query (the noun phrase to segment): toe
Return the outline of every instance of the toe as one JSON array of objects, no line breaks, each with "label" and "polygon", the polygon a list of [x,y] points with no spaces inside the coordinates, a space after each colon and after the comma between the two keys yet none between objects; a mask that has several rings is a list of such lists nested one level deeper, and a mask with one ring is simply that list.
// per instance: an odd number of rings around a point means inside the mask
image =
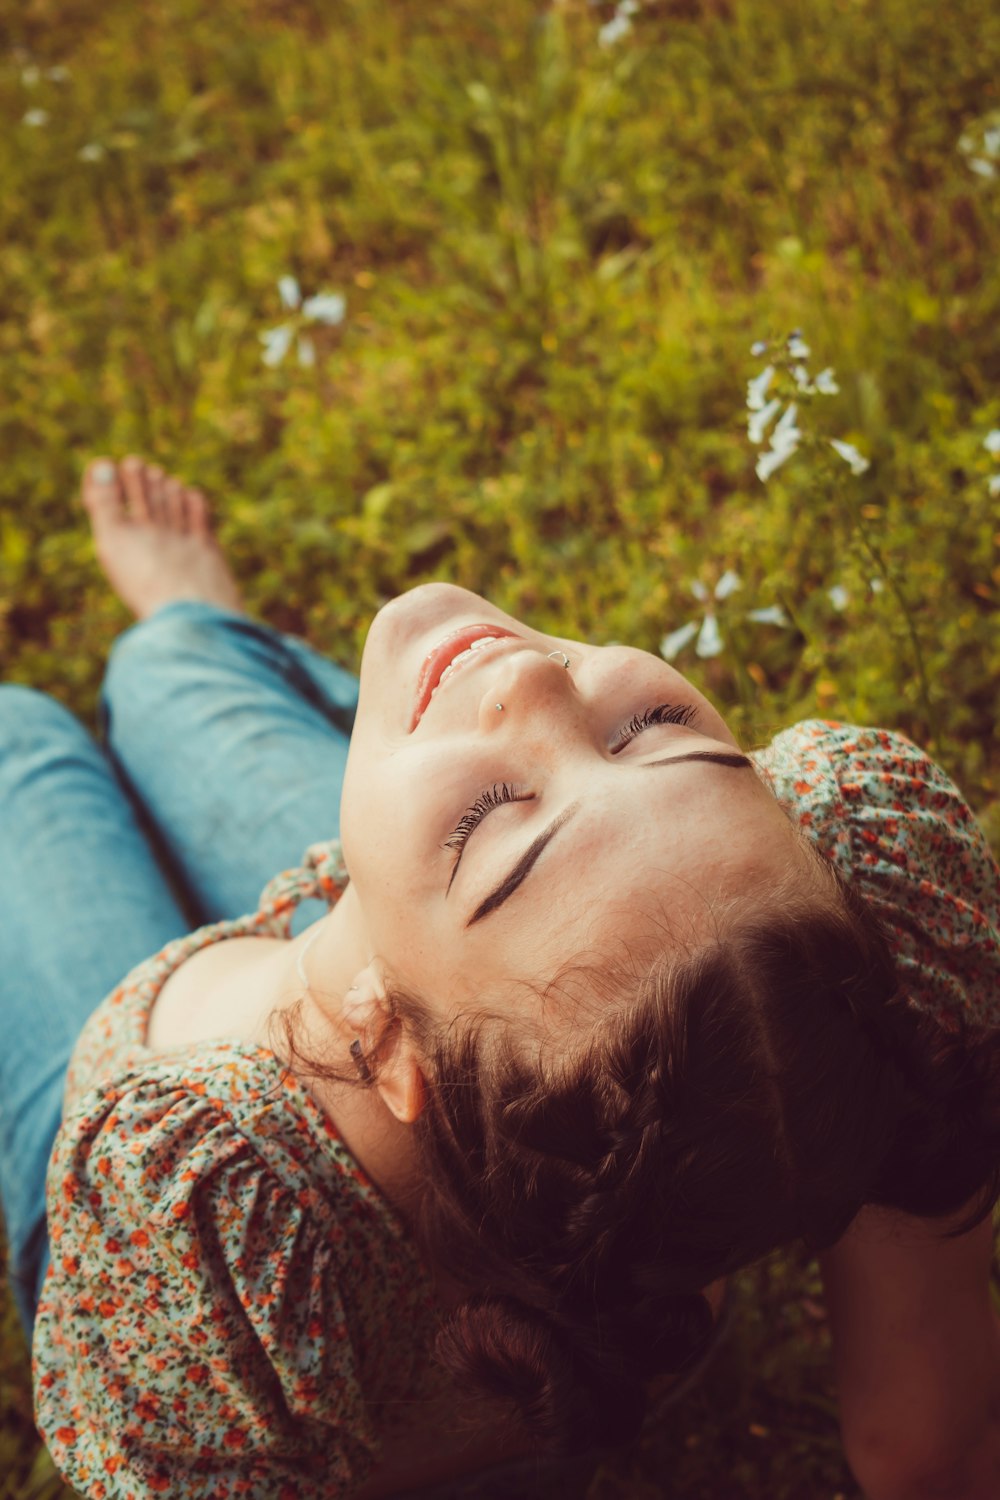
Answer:
[{"label": "toe", "polygon": [[124,495],[118,469],[113,460],[103,457],[92,460],[86,471],[82,488],[83,503],[95,524],[122,517],[124,513]]},{"label": "toe", "polygon": [[146,465],[146,491],[153,518],[162,524],[171,524],[172,516],[167,494],[167,475],[159,465]]},{"label": "toe", "polygon": [[136,455],[128,455],[120,464],[120,471],[130,514],[135,520],[148,521],[154,519],[147,477],[147,467],[143,459]]},{"label": "toe", "polygon": [[196,488],[188,488],[185,493],[189,529],[198,535],[207,536],[211,530],[210,526],[207,501],[203,492]]},{"label": "toe", "polygon": [[181,481],[173,476],[166,480],[164,487],[165,507],[166,515],[174,529],[184,533],[190,529],[185,498],[185,487]]}]

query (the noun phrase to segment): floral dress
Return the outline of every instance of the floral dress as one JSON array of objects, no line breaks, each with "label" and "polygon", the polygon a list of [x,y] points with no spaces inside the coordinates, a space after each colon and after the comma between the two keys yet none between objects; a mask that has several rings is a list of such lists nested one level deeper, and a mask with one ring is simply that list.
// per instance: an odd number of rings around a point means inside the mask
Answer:
[{"label": "floral dress", "polygon": [[[144,1046],[149,1012],[166,977],[194,951],[230,936],[288,936],[291,911],[307,895],[336,901],[346,880],[337,844],[316,844],[301,867],[271,881],[255,914],[194,931],[136,968],[98,1007],[80,1037],[68,1073],[64,1119],[49,1165],[47,1193],[51,1262],[38,1312],[33,1348],[36,1419],[60,1471],[79,1491],[98,1500],[231,1500],[331,1500],[354,1493],[378,1459],[383,1413],[435,1390],[427,1356],[436,1316],[428,1277],[400,1222],[348,1152],[334,1125],[270,1051],[241,1041],[208,1041],[159,1055]],[[968,807],[941,769],[900,734],[809,720],[777,736],[755,762],[790,815],[874,905],[893,931],[895,956],[913,1001],[951,1027],[959,1010],[977,1022],[1000,1023],[1000,872]]]}]

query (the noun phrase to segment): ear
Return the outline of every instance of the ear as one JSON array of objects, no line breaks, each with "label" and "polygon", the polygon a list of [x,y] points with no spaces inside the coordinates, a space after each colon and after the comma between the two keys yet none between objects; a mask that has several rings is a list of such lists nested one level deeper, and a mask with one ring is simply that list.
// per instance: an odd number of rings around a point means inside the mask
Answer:
[{"label": "ear", "polygon": [[396,1119],[405,1124],[412,1124],[423,1110],[426,1097],[425,1081],[417,1052],[400,1022],[389,1014],[384,983],[374,961],[355,977],[355,982],[346,998],[343,1015],[348,1030],[361,1040],[365,1055],[377,1057],[378,1065],[375,1074],[375,1088],[383,1102]]}]

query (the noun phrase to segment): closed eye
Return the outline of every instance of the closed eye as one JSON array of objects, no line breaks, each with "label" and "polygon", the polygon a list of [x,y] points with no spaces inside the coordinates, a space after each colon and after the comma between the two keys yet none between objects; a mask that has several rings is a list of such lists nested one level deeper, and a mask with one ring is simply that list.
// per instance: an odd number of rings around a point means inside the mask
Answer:
[{"label": "closed eye", "polygon": [[611,749],[611,754],[617,754],[644,730],[654,724],[671,723],[686,725],[696,716],[697,709],[691,705],[680,705],[662,704],[642,711],[634,717],[620,732]]}]

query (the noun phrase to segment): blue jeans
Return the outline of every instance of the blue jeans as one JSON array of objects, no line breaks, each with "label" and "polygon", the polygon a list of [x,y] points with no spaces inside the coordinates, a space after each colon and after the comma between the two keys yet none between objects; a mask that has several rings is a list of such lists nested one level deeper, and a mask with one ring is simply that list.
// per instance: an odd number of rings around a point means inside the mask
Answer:
[{"label": "blue jeans", "polygon": [[[112,650],[101,696],[107,752],[101,750],[68,711],[47,696],[24,687],[0,684],[0,1191],[13,1292],[29,1337],[48,1260],[44,1189],[46,1166],[60,1121],[66,1064],[83,1024],[102,998],[139,962],[191,927],[252,911],[271,876],[298,863],[308,843],[337,836],[344,765],[357,701],[357,679],[300,642],[230,611],[186,600],[166,606],[125,633]],[[294,933],[326,911],[325,902],[302,902],[293,920]]]}]

